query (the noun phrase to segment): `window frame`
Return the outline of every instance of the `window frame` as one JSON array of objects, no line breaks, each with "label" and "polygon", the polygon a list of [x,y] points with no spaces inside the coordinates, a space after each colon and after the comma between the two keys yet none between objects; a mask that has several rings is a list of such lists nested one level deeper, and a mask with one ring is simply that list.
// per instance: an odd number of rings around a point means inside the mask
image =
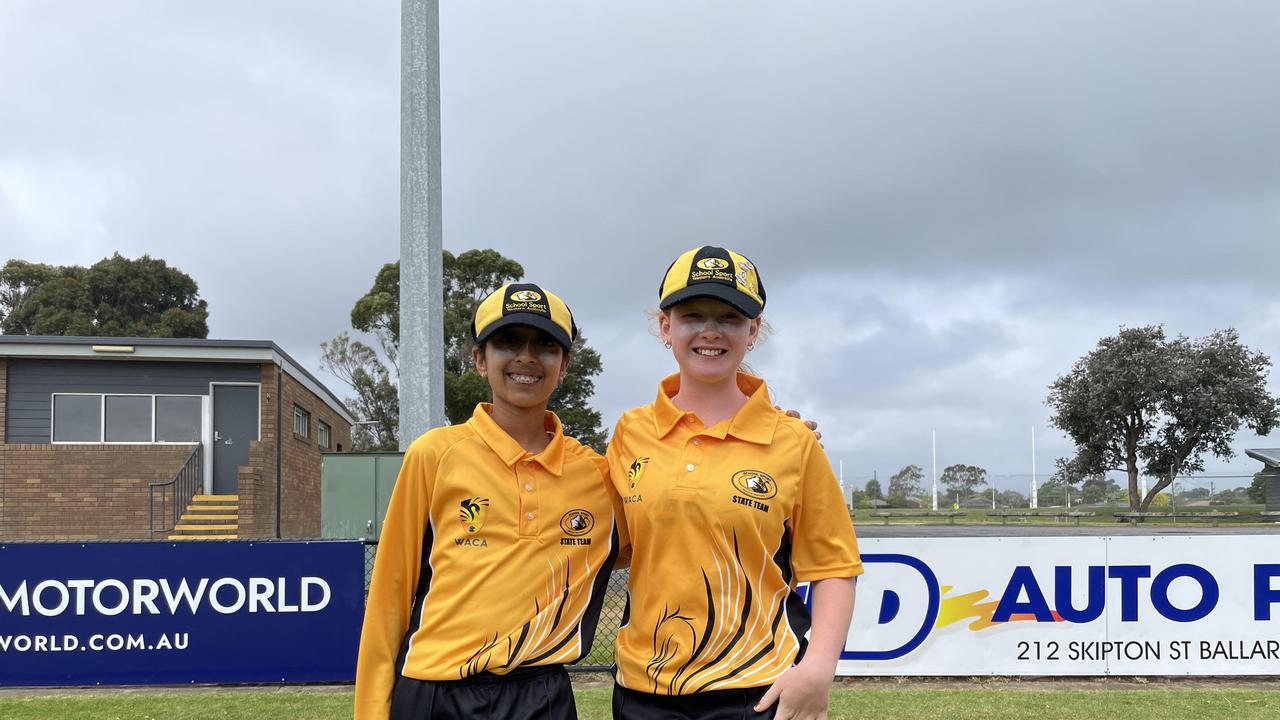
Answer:
[{"label": "window frame", "polygon": [[[293,434],[298,438],[310,440],[311,413],[303,408],[295,402],[293,404]],[[298,422],[300,415],[304,423],[304,433],[298,433]]]},{"label": "window frame", "polygon": [[[50,392],[50,444],[55,445],[186,445],[203,444],[203,441],[156,441],[156,398],[187,397],[200,399],[202,408],[200,422],[202,436],[204,431],[205,421],[203,409],[205,403],[203,395],[185,393],[138,393],[104,392],[93,393],[77,392]],[[150,397],[151,426],[150,433],[151,439],[146,441],[105,441],[106,422],[105,405],[107,396],[116,397]],[[99,399],[98,440],[57,440],[55,435],[56,421],[56,399],[60,396],[96,397]]]},{"label": "window frame", "polygon": [[332,427],[322,420],[317,419],[317,445],[321,448],[325,450],[331,449],[332,441]]}]

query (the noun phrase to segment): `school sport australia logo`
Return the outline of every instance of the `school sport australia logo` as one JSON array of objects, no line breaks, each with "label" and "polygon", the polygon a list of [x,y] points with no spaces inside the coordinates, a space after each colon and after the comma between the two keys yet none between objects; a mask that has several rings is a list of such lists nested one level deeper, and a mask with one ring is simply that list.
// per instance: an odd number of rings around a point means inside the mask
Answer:
[{"label": "school sport australia logo", "polygon": [[550,316],[550,310],[544,295],[536,290],[528,289],[521,289],[510,292],[504,303],[504,313],[527,312]]},{"label": "school sport australia logo", "polygon": [[768,513],[769,505],[763,502],[776,496],[778,490],[776,481],[769,474],[756,470],[743,470],[734,474],[731,479],[731,484],[741,495],[732,495],[732,503],[744,506]]},{"label": "school sport australia logo", "polygon": [[568,537],[561,538],[560,545],[591,545],[591,538],[583,537],[594,528],[594,517],[590,512],[584,509],[573,509],[563,515],[560,522],[561,529]]},{"label": "school sport australia logo", "polygon": [[594,526],[594,517],[590,512],[584,509],[574,509],[565,513],[562,517],[560,524],[563,531],[567,534],[573,536],[579,536],[587,534]]},{"label": "school sport australia logo", "polygon": [[743,470],[734,474],[731,479],[733,486],[740,492],[760,500],[766,500],[774,497],[777,493],[777,483],[770,475],[756,470]]},{"label": "school sport australia logo", "polygon": [[650,457],[637,457],[630,466],[628,470],[628,477],[631,490],[635,490],[643,475],[645,469],[650,460]]},{"label": "school sport australia logo", "polygon": [[460,519],[463,529],[468,533],[474,534],[484,526],[488,513],[489,499],[480,497],[466,498],[461,503]]},{"label": "school sport australia logo", "polygon": [[714,257],[707,257],[695,262],[690,269],[689,282],[698,282],[713,281],[731,284],[735,282],[735,277],[731,263],[726,259]]}]

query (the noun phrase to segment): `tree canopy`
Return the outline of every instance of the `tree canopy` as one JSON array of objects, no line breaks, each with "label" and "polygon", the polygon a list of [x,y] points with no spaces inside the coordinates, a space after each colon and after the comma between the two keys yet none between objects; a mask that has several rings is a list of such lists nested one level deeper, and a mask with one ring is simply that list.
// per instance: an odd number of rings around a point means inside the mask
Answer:
[{"label": "tree canopy", "polygon": [[[1267,436],[1280,420],[1280,404],[1265,389],[1271,359],[1244,346],[1234,329],[1220,330],[1198,340],[1180,336],[1168,340],[1161,325],[1121,329],[1117,335],[1101,339],[1093,350],[1053,383],[1046,403],[1053,411],[1051,422],[1075,441],[1076,456],[1059,460],[1055,478],[1074,485],[1115,470],[1127,473],[1130,509],[1142,511],[1180,474],[1203,471],[1205,453],[1224,459],[1234,456],[1230,442],[1242,426]],[[1144,497],[1139,494],[1139,475],[1157,478]]]},{"label": "tree canopy", "polygon": [[881,500],[883,497],[881,486],[877,479],[873,478],[866,483],[864,492],[866,497],[873,500]]},{"label": "tree canopy", "polygon": [[[398,432],[399,405],[397,384],[400,332],[400,268],[398,260],[381,267],[370,290],[355,302],[351,315],[352,328],[373,335],[392,369],[388,369],[374,349],[344,333],[323,344],[321,364],[353,388],[357,397],[349,402],[350,410],[371,425],[358,425],[352,441],[356,449],[396,449],[399,443]],[[523,266],[493,250],[487,249],[459,253],[443,252],[443,305],[445,413],[451,423],[465,422],[477,404],[490,399],[488,384],[471,366],[471,317],[482,299],[501,285],[523,279]],[[573,346],[573,357],[567,376],[550,397],[549,406],[560,418],[567,434],[603,453],[606,437],[600,414],[588,404],[594,392],[594,378],[603,370],[600,355],[580,336]]]},{"label": "tree canopy", "polygon": [[962,503],[967,500],[974,491],[986,484],[986,470],[980,467],[961,464],[954,464],[943,469],[939,479],[940,483],[946,488],[948,495],[956,498],[957,502]]},{"label": "tree canopy", "polygon": [[918,465],[911,464],[904,467],[890,477],[888,485],[888,501],[895,506],[903,505],[906,498],[922,495],[921,482],[924,476],[922,469]]},{"label": "tree canopy", "polygon": [[87,268],[80,266],[56,266],[11,259],[0,270],[0,333],[14,335],[204,338],[208,335],[208,310],[206,301],[199,298],[197,284],[189,275],[161,260],[144,255],[137,259],[128,259],[117,253]]}]

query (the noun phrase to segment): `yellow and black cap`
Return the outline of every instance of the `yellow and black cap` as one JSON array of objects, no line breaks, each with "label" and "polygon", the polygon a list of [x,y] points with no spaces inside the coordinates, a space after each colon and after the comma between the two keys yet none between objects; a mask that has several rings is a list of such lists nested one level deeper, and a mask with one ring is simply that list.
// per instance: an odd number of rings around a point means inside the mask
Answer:
[{"label": "yellow and black cap", "polygon": [[506,284],[487,296],[477,307],[471,327],[473,340],[478,344],[484,342],[498,329],[514,325],[530,326],[546,332],[568,352],[577,336],[577,328],[567,304],[557,296],[532,283]]},{"label": "yellow and black cap", "polygon": [[757,269],[749,259],[733,251],[713,246],[704,246],[686,252],[676,259],[668,269],[659,290],[660,308],[665,310],[688,299],[699,297],[711,297],[727,303],[749,318],[757,318],[763,310],[767,297]]}]

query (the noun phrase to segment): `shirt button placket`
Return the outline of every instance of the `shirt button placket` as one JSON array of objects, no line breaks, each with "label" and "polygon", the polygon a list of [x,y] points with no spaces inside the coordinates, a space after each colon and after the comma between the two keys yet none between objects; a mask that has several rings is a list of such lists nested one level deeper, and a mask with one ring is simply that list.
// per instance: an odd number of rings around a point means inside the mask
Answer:
[{"label": "shirt button placket", "polygon": [[516,464],[515,470],[517,486],[520,490],[520,514],[518,519],[519,533],[522,538],[536,538],[538,534],[538,527],[537,523],[539,514],[536,475],[537,469],[529,457]]},{"label": "shirt button placket", "polygon": [[691,488],[698,486],[703,464],[703,449],[704,441],[697,436],[688,440],[684,449],[684,456],[685,462],[683,476],[678,484]]}]

